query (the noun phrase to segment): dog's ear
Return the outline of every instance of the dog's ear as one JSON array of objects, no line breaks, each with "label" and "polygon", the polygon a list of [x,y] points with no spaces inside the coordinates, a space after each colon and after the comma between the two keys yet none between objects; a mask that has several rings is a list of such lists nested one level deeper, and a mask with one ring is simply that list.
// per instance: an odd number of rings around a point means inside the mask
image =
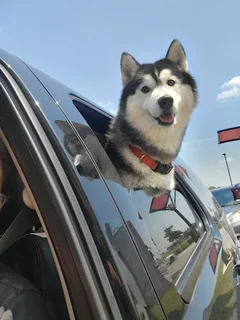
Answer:
[{"label": "dog's ear", "polygon": [[72,129],[71,128],[68,122],[67,121],[55,120],[56,125],[65,133],[67,133],[71,132]]},{"label": "dog's ear", "polygon": [[168,59],[176,63],[182,71],[188,72],[188,62],[186,56],[185,51],[182,45],[177,39],[173,40],[167,52],[166,57]]},{"label": "dog's ear", "polygon": [[125,52],[124,52],[121,57],[121,65],[122,81],[124,88],[129,81],[130,81],[137,72],[139,70],[140,64],[129,54]]}]

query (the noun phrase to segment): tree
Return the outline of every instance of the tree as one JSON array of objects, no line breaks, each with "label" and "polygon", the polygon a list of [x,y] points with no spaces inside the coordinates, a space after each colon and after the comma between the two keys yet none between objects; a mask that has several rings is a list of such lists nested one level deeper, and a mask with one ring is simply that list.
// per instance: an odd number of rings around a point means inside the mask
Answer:
[{"label": "tree", "polygon": [[208,189],[211,190],[219,188],[220,187],[210,186],[209,185]]},{"label": "tree", "polygon": [[178,230],[173,230],[173,225],[170,226],[164,229],[164,234],[165,232],[164,238],[167,238],[169,242],[173,242],[178,240],[179,238],[183,233],[182,231]]}]

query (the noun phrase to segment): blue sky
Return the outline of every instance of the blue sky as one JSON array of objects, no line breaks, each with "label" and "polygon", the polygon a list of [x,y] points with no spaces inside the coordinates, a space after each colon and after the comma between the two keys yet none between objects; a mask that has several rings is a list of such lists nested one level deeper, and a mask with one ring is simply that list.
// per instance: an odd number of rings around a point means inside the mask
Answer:
[{"label": "blue sky", "polygon": [[119,65],[121,53],[125,51],[129,52],[140,62],[151,62],[163,57],[173,38],[178,38],[184,45],[188,58],[190,70],[199,85],[200,102],[187,131],[181,153],[181,157],[195,170],[205,183],[221,186],[228,185],[229,181],[222,153],[226,152],[229,158],[229,164],[234,183],[240,182],[240,141],[217,145],[217,130],[240,125],[240,59],[239,20],[240,4],[239,0],[229,1],[169,1],[151,0],[147,1],[127,0],[116,1],[104,0],[100,1],[46,0],[37,1],[29,0],[16,1],[12,0],[1,0],[0,47],[20,57],[27,62],[57,79],[88,98],[111,110],[117,108],[122,85]]}]

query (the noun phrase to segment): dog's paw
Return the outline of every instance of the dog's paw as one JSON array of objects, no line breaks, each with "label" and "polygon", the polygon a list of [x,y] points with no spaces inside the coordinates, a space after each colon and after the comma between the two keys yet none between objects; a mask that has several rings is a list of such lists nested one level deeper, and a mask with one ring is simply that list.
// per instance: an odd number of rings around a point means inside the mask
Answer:
[{"label": "dog's paw", "polygon": [[145,188],[143,188],[143,190],[147,196],[151,197],[160,196],[166,192],[166,190],[157,188],[147,187]]},{"label": "dog's paw", "polygon": [[88,179],[89,180],[96,180],[100,177],[99,176],[95,169],[93,167],[92,171],[90,168],[86,168],[84,165],[84,167],[80,164],[76,166],[78,173],[82,176]]}]

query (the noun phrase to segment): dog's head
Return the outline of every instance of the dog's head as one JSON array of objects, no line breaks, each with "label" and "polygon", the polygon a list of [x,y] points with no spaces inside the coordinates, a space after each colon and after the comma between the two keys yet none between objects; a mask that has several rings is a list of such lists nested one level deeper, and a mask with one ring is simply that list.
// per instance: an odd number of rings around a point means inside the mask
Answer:
[{"label": "dog's head", "polygon": [[174,40],[171,44],[164,59],[159,60],[152,64],[139,64],[129,53],[123,53],[121,59],[121,63],[122,81],[124,86],[121,101],[121,111],[127,113],[130,121],[136,123],[142,120],[144,115],[146,122],[146,115],[153,125],[159,125],[167,127],[171,127],[182,119],[190,118],[191,113],[197,104],[197,89],[195,81],[190,74],[188,70],[188,64],[184,48],[178,40]]}]

